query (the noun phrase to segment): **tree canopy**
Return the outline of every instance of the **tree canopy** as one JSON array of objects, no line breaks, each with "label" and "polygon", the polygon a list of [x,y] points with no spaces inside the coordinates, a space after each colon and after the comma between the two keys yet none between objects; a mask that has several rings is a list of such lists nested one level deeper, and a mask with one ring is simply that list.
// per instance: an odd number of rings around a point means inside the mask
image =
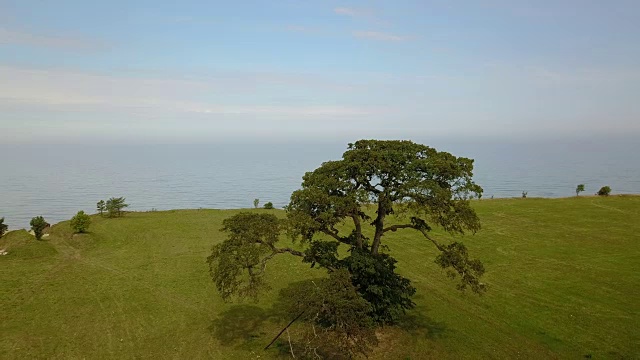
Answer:
[{"label": "tree canopy", "polygon": [[[223,298],[257,296],[261,290],[268,288],[264,275],[267,262],[276,255],[285,253],[301,257],[303,262],[324,268],[330,273],[347,270],[352,284],[359,295],[368,305],[368,315],[376,324],[393,323],[405,310],[414,307],[411,297],[416,291],[409,280],[396,273],[395,268],[396,260],[386,252],[396,239],[390,234],[405,229],[421,233],[425,240],[433,244],[436,250],[435,263],[447,271],[449,276],[459,278],[458,289],[463,290],[469,288],[478,294],[486,289],[480,279],[485,269],[479,260],[471,259],[464,244],[457,241],[446,244],[438,241],[429,234],[433,227],[438,227],[451,234],[474,233],[480,229],[480,222],[470,203],[471,199],[482,196],[482,188],[473,182],[473,160],[438,151],[430,147],[408,141],[361,140],[349,145],[341,160],[325,162],[317,169],[304,175],[301,188],[292,193],[290,203],[285,207],[286,219],[279,220],[275,215],[260,213],[241,213],[224,221],[224,229],[229,235],[227,240],[215,246],[208,260],[212,277]],[[293,241],[302,244],[301,250],[277,246],[281,233],[286,233]],[[339,255],[339,246],[347,246],[348,256]]]},{"label": "tree canopy", "polygon": [[30,222],[31,228],[37,240],[40,240],[44,234],[44,231],[49,225],[42,216],[39,216],[32,218]]},{"label": "tree canopy", "polygon": [[8,229],[8,225],[4,224],[4,222],[5,218],[3,217],[1,218],[0,219],[0,237],[2,237]]},{"label": "tree canopy", "polygon": [[85,214],[85,212],[81,210],[71,219],[70,224],[71,228],[77,233],[83,233],[87,231],[91,223],[91,219],[89,215]]},{"label": "tree canopy", "polygon": [[[125,203],[125,197],[119,197],[117,198],[113,197],[108,199],[104,205],[104,210],[106,210],[108,217],[119,217],[124,214],[123,209],[129,206],[129,205]],[[98,209],[100,212],[100,201],[98,204]]]}]

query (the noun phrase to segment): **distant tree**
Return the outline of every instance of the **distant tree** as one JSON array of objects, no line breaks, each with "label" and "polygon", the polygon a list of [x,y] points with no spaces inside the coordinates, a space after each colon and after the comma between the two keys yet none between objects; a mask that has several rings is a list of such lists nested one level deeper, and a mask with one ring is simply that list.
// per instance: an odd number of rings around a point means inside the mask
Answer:
[{"label": "distant tree", "polygon": [[121,197],[117,198],[113,197],[106,201],[105,208],[107,212],[108,217],[112,218],[113,217],[119,217],[123,215],[123,209],[129,206],[129,205],[125,203],[125,198]]},{"label": "distant tree", "polygon": [[78,211],[78,213],[72,218],[70,222],[70,226],[73,228],[76,233],[85,233],[91,223],[91,219],[89,215],[85,214],[85,212],[83,211]]},{"label": "distant tree", "polygon": [[37,240],[41,239],[43,235],[44,229],[50,225],[44,220],[45,219],[41,216],[37,216],[37,217],[32,218],[30,222],[31,228]]},{"label": "distant tree", "polygon": [[611,189],[609,186],[604,186],[600,188],[600,189],[597,193],[597,195],[602,196],[606,196],[610,195]]},{"label": "distant tree", "polygon": [[268,202],[264,204],[264,209],[273,209],[274,207],[272,202]]},{"label": "distant tree", "polygon": [[4,223],[5,218],[3,217],[1,218],[0,219],[0,238],[7,232],[8,228],[9,227],[5,224]]},{"label": "distant tree", "polygon": [[259,199],[255,198],[253,202],[254,208],[258,208],[259,204]]},{"label": "distant tree", "polygon": [[524,191],[522,193],[522,198],[527,198],[527,196],[528,192]]},{"label": "distant tree", "polygon": [[577,185],[575,192],[576,190],[576,196],[580,196],[579,195],[580,192],[584,192],[585,190],[585,186],[584,184],[581,184]]},{"label": "distant tree", "polygon": [[106,208],[106,205],[104,200],[100,200],[97,204],[97,209],[99,214],[102,216]]}]

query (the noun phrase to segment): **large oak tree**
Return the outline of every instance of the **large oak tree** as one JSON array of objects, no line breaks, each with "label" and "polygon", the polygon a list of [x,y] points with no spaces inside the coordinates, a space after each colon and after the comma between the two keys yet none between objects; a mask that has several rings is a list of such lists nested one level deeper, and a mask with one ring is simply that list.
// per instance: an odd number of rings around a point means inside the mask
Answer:
[{"label": "large oak tree", "polygon": [[[286,220],[280,220],[272,214],[260,213],[241,213],[224,221],[224,229],[230,236],[222,243],[214,246],[212,254],[208,259],[212,277],[223,298],[228,299],[234,296],[258,296],[259,291],[268,287],[264,276],[268,261],[280,253],[301,257],[301,261],[327,269],[329,273],[347,270],[354,290],[366,301],[368,314],[374,324],[394,323],[402,312],[414,306],[411,297],[416,291],[409,280],[394,272],[396,260],[386,252],[396,240],[391,234],[397,231],[416,231],[435,247],[435,262],[451,276],[459,278],[458,289],[468,288],[479,293],[486,289],[479,279],[484,272],[482,262],[469,258],[466,247],[458,240],[443,244],[429,234],[433,227],[438,227],[453,235],[468,232],[474,233],[480,229],[480,222],[469,201],[482,195],[482,188],[473,182],[473,160],[438,151],[430,147],[408,141],[361,140],[349,145],[341,160],[325,162],[317,169],[304,175],[301,189],[294,192],[286,209]],[[304,245],[303,251],[277,245],[283,232]],[[341,256],[337,250],[342,246],[349,250],[346,256]]]}]

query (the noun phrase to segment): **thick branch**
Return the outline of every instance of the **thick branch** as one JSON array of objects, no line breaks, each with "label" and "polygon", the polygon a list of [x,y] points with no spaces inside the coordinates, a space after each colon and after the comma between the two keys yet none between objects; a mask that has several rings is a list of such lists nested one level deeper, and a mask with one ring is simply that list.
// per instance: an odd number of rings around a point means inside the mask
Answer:
[{"label": "thick branch", "polygon": [[337,232],[331,231],[327,229],[321,229],[320,231],[325,234],[329,235],[338,241],[345,244],[350,245],[351,245],[347,238],[339,236]]},{"label": "thick branch", "polygon": [[273,247],[272,249],[273,251],[273,255],[287,252],[291,254],[296,256],[303,257],[305,256],[303,252],[294,249],[288,248],[277,248]]},{"label": "thick branch", "polygon": [[383,233],[385,232],[392,231],[394,232],[400,229],[409,228],[414,228],[416,227],[412,224],[404,224],[400,225],[394,225],[383,229]]},{"label": "thick branch", "polygon": [[270,258],[277,254],[288,252],[292,254],[297,256],[304,257],[304,253],[301,252],[297,250],[289,248],[276,248],[273,244],[264,242],[265,241],[260,240],[256,240],[256,243],[266,245],[272,250],[272,254],[267,258]]},{"label": "thick branch", "polygon": [[[283,253],[289,253],[296,256],[303,257],[305,256],[303,252],[294,249],[288,248],[277,248],[272,244],[266,243],[260,240],[256,241],[256,243],[264,244],[270,247],[273,252],[261,260],[261,267],[260,274],[265,271],[267,262],[275,256],[275,255]],[[249,273],[252,274],[252,270],[253,269],[249,268]]]}]

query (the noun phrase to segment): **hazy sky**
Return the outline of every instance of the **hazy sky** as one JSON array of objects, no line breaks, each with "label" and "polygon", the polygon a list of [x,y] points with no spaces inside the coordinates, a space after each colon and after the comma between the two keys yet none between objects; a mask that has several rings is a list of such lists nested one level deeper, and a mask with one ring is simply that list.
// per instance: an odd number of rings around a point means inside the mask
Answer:
[{"label": "hazy sky", "polygon": [[434,136],[508,136],[514,138],[640,134],[640,0],[445,0],[343,1],[321,0],[277,1],[170,1],[0,0],[0,143],[114,141],[181,142],[261,138],[269,139],[298,138],[309,139]]}]

